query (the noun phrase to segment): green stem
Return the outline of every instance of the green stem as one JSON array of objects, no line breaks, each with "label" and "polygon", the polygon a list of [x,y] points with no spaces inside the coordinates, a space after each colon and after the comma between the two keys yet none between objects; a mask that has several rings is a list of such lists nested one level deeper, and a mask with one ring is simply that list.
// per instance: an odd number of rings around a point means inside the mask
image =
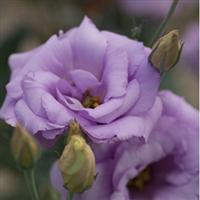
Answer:
[{"label": "green stem", "polygon": [[70,191],[68,191],[67,200],[73,200],[73,193]]},{"label": "green stem", "polygon": [[179,0],[173,0],[173,1],[167,15],[163,20],[161,24],[156,32],[153,37],[149,44],[149,45],[151,48],[156,41],[163,33],[165,30],[165,28],[170,19],[173,14],[175,10]]},{"label": "green stem", "polygon": [[32,195],[32,191],[30,183],[29,175],[27,171],[24,171],[24,177],[26,184],[28,188],[29,193],[30,191],[31,198],[33,198]]},{"label": "green stem", "polygon": [[32,200],[40,200],[37,188],[35,179],[34,172],[33,170],[24,170],[24,177],[29,190],[32,198]]}]

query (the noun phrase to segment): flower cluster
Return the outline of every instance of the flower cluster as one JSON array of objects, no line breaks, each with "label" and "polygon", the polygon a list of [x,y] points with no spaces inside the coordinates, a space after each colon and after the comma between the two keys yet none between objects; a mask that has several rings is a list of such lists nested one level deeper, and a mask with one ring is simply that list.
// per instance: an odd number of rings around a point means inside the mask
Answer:
[{"label": "flower cluster", "polygon": [[[82,194],[74,196],[76,200],[100,199],[107,200],[127,200],[131,199],[136,200],[142,199],[147,200],[151,199],[153,200],[176,199],[187,200],[189,199],[194,200],[198,200],[198,127],[198,112],[179,97],[168,91],[164,91],[159,94],[160,99],[163,105],[162,115],[152,132],[147,143],[144,143],[134,137],[131,140],[119,142],[118,144],[109,147],[104,144],[97,152],[97,170],[98,176],[92,188]],[[61,175],[55,162],[51,172],[51,179],[52,183],[61,194],[63,200],[66,199],[67,191],[62,187],[63,183]],[[99,154],[103,154],[105,158],[100,157]]]},{"label": "flower cluster", "polygon": [[181,49],[181,45],[177,30],[158,40],[153,51],[139,42],[111,32],[98,30],[86,16],[80,26],[65,33],[60,31],[58,35],[54,35],[44,44],[29,52],[11,55],[9,62],[11,69],[11,79],[7,86],[7,96],[0,112],[0,116],[8,123],[13,126],[19,124],[32,134],[45,146],[51,146],[63,134],[67,135],[66,145],[60,158],[53,166],[51,172],[51,183],[60,192],[62,200],[66,200],[66,196],[69,192],[76,192],[74,200],[130,200],[148,199],[157,200],[171,199],[194,200],[198,199],[198,112],[179,97],[168,91],[158,92],[162,66],[165,72],[177,63]]}]

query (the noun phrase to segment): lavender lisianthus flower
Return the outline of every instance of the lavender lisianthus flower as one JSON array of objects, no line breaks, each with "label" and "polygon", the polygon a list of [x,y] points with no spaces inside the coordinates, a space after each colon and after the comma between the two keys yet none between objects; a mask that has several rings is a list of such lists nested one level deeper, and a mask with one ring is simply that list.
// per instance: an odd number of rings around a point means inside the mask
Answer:
[{"label": "lavender lisianthus flower", "polygon": [[195,72],[198,72],[199,66],[199,27],[198,23],[191,23],[186,29],[186,31],[183,37],[184,45],[183,52],[182,54],[183,60],[188,67],[190,69]]},{"label": "lavender lisianthus flower", "polygon": [[37,48],[28,52],[10,55],[9,62],[11,69],[11,79],[7,86],[7,95],[0,112],[0,116],[13,126],[15,126],[17,122],[21,124],[30,132],[39,137],[41,141],[48,143],[52,141],[66,129],[70,121],[75,119],[88,134],[92,138],[96,140],[106,140],[114,138],[122,140],[134,136],[147,138],[154,124],[159,118],[161,111],[161,104],[155,100],[160,80],[160,75],[156,71],[148,62],[149,48],[144,47],[142,43],[127,38],[127,37],[105,31],[99,31],[91,21],[86,16],[80,26],[71,30],[67,33],[59,32],[59,36],[54,35],[44,44]]},{"label": "lavender lisianthus flower", "polygon": [[[143,143],[136,139],[120,142],[113,155],[100,162],[97,166],[98,175],[96,181],[91,189],[79,195],[75,195],[75,200],[86,200],[90,199],[105,200],[185,200],[191,199],[192,200],[198,200],[198,172],[199,168],[198,163],[198,112],[184,101],[184,100],[168,91],[163,91],[159,95],[163,103],[163,109],[162,116],[151,134],[147,143]],[[56,163],[52,169],[51,180],[56,189],[61,193],[63,199],[66,199],[66,191],[62,186],[62,178],[59,174]],[[55,181],[61,181],[59,183]]]}]

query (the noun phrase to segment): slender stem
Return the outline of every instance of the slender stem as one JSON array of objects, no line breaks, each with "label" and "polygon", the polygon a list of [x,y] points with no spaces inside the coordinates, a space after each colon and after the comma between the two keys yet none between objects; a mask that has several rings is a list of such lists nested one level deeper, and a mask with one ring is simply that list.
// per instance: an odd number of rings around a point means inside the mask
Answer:
[{"label": "slender stem", "polygon": [[34,171],[32,169],[31,172],[31,177],[33,192],[36,200],[39,200],[39,194],[36,183]]},{"label": "slender stem", "polygon": [[32,200],[40,200],[39,197],[38,191],[37,188],[35,179],[34,172],[33,170],[24,170],[24,177],[29,190],[31,195]]},{"label": "slender stem", "polygon": [[[24,178],[29,191],[31,196],[31,198],[33,198],[31,186],[30,183],[29,175],[27,171],[24,170]],[[35,199],[33,199],[33,200],[34,200]]]},{"label": "slender stem", "polygon": [[68,191],[67,200],[73,200],[73,193],[70,191]]},{"label": "slender stem", "polygon": [[156,32],[153,37],[149,44],[150,47],[152,47],[152,46],[156,41],[163,33],[167,24],[169,21],[175,10],[179,0],[173,0],[173,1],[167,15],[166,16],[163,20],[161,24]]}]

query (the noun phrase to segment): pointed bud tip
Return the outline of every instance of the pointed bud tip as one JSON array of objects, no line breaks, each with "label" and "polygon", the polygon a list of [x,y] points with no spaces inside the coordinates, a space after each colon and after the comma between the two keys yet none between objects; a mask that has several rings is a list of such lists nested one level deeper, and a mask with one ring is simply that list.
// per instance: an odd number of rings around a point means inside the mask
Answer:
[{"label": "pointed bud tip", "polygon": [[68,143],[71,138],[72,135],[82,135],[82,131],[80,125],[74,120],[72,120],[69,124],[68,132],[67,135],[68,135],[67,142]]}]

